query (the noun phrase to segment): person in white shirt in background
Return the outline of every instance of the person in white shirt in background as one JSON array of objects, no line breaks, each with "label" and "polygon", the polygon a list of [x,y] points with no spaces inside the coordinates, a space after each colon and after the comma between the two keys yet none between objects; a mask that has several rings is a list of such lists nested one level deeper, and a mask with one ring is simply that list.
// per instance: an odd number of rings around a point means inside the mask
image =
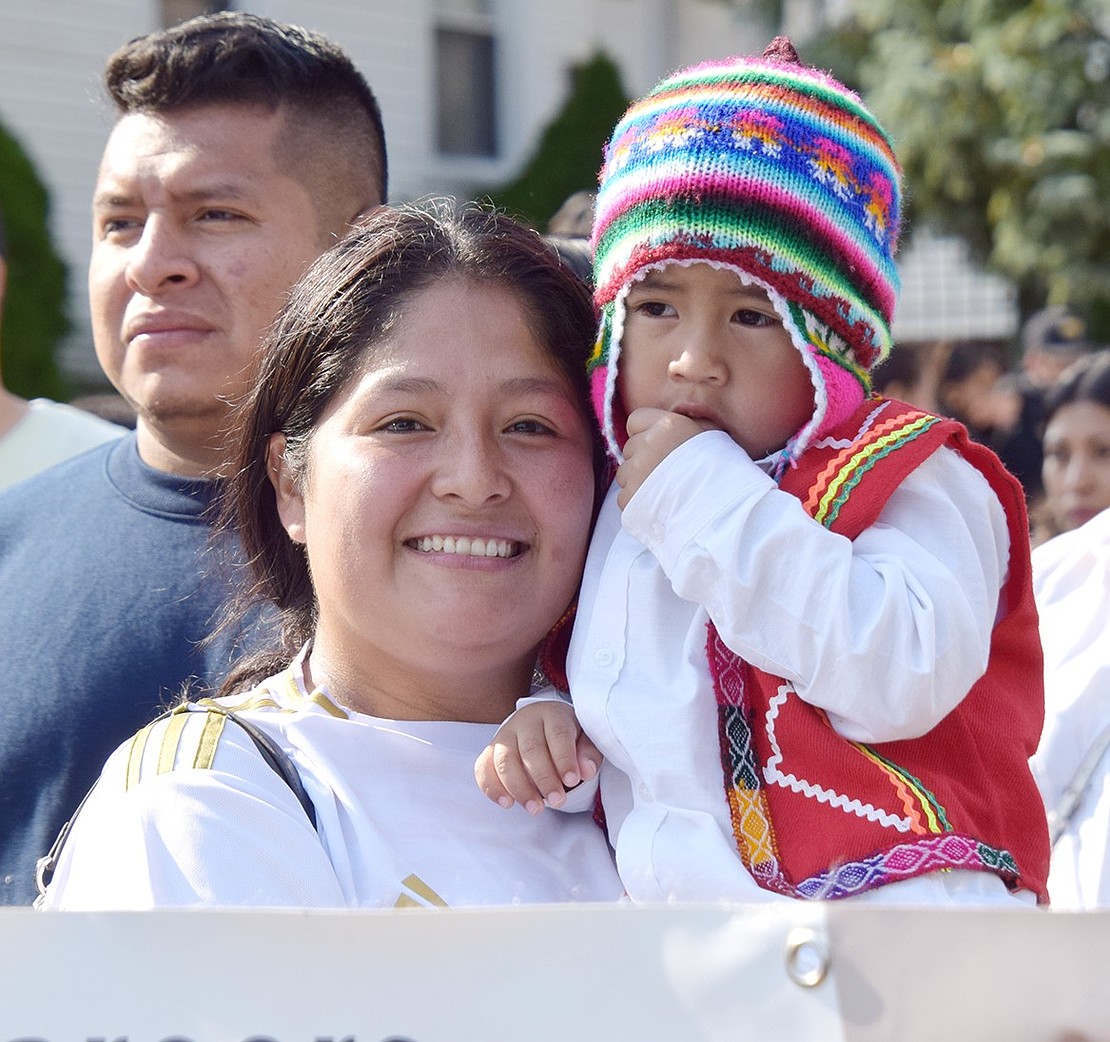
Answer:
[{"label": "person in white shirt in background", "polygon": [[1087,909],[1110,906],[1110,587],[1110,352],[1105,349],[1085,356],[1068,368],[1048,391],[1045,405],[1044,462],[1045,510],[1057,533],[1037,546],[1032,555],[1034,584],[1045,660],[1046,721],[1041,743],[1032,763],[1048,812],[1053,847],[1048,885],[1054,909]]},{"label": "person in white shirt in background", "polygon": [[1034,591],[1038,607],[1045,666],[1046,717],[1042,739],[1031,764],[1046,804],[1053,846],[1048,884],[1053,909],[1077,910],[1110,907],[1110,509],[1106,509],[1081,526],[1040,544],[1032,553]]},{"label": "person in white shirt in background", "polygon": [[[0,490],[54,464],[95,446],[122,436],[126,429],[83,410],[45,398],[24,399],[0,384]],[[2,318],[7,281],[7,247],[3,216],[0,212],[0,318]]]}]

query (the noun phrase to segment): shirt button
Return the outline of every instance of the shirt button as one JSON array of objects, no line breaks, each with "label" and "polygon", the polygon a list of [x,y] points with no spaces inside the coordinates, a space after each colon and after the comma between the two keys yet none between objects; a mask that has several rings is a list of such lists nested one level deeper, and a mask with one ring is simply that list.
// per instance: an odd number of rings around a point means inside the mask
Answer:
[{"label": "shirt button", "polygon": [[593,658],[595,665],[604,668],[611,666],[614,660],[614,655],[612,649],[607,646],[603,646],[595,651]]}]

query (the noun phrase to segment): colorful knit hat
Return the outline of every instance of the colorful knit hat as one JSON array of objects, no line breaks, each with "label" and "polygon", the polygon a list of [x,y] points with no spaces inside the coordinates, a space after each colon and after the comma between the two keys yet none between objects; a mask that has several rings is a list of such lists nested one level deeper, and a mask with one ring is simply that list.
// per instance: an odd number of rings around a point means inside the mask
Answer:
[{"label": "colorful knit hat", "polygon": [[634,281],[663,264],[704,262],[736,270],[743,280],[766,290],[811,373],[815,389],[815,415],[781,452],[780,467],[795,459],[812,440],[848,416],[870,390],[870,371],[891,349],[890,325],[900,281],[894,262],[900,219],[900,170],[887,135],[856,95],[826,73],[801,65],[790,41],[779,36],[759,58],[737,58],[701,64],[671,76],[630,107],[611,135],[600,176],[593,233],[596,301],[602,313],[599,340],[590,363],[596,404],[612,453],[619,459],[625,436],[622,409],[614,398],[626,293]]}]

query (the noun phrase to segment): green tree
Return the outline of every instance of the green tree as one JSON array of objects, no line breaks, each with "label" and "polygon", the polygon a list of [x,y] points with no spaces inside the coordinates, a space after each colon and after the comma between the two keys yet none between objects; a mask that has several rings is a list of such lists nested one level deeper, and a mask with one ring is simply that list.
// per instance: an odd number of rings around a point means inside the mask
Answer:
[{"label": "green tree", "polygon": [[45,396],[60,399],[67,397],[67,388],[54,359],[57,344],[70,328],[66,312],[67,269],[52,245],[48,224],[49,196],[26,154],[14,137],[0,125],[0,208],[6,229],[8,278],[0,330],[0,359],[5,387],[24,397]]},{"label": "green tree", "polygon": [[606,55],[599,53],[573,70],[571,92],[562,110],[543,132],[536,151],[519,176],[508,184],[478,193],[542,230],[563,201],[576,191],[595,191],[604,143],[630,102],[622,87],[618,68]]},{"label": "green tree", "polygon": [[907,195],[914,220],[963,237],[979,260],[1016,283],[1025,310],[1049,300],[1087,309],[1103,337],[1110,335],[1110,7],[1105,0],[865,0],[850,19],[806,56],[823,55],[837,74],[857,85],[892,135],[905,171]]}]

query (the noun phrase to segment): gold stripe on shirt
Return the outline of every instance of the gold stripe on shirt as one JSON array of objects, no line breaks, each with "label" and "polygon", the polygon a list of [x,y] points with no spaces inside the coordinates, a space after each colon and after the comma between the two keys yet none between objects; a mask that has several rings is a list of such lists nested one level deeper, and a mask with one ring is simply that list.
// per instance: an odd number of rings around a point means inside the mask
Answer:
[{"label": "gold stripe on shirt", "polygon": [[[447,902],[428,885],[415,874],[411,874],[402,881],[402,885],[431,905],[441,907],[448,907]],[[405,906],[398,903],[398,907]],[[402,894],[402,899],[407,896]]]},{"label": "gold stripe on shirt", "polygon": [[210,769],[213,763],[218,743],[226,722],[226,717],[222,712],[207,711],[205,715],[205,720],[193,763],[194,767],[202,769]]},{"label": "gold stripe on shirt", "polygon": [[125,780],[125,791],[138,784],[141,773],[141,767],[143,756],[152,725],[147,725],[134,735],[131,742],[128,758]]},{"label": "gold stripe on shirt", "polygon": [[183,711],[172,714],[166,723],[159,752],[157,771],[159,775],[172,771],[174,767],[182,732],[187,722],[188,713]]}]

